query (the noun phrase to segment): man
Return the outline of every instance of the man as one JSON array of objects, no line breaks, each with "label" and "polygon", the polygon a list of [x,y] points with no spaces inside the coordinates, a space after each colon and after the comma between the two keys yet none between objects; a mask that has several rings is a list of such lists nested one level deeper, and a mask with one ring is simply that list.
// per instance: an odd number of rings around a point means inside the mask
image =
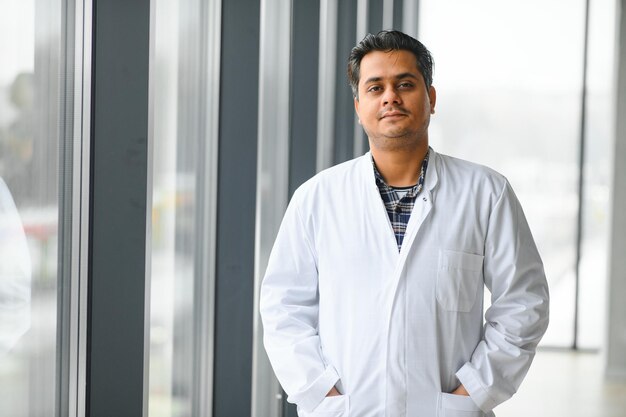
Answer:
[{"label": "man", "polygon": [[[385,31],[365,37],[351,52],[348,70],[356,112],[369,139],[370,153],[321,172],[298,189],[291,200],[275,243],[260,293],[265,346],[276,375],[301,416],[368,417],[494,416],[492,409],[515,394],[532,361],[536,347],[548,324],[548,291],[541,261],[521,208],[506,178],[485,167],[436,153],[428,144],[428,122],[435,109],[436,93],[432,83],[432,58],[423,44],[399,31]],[[490,290],[492,304],[483,316],[483,285]]]}]

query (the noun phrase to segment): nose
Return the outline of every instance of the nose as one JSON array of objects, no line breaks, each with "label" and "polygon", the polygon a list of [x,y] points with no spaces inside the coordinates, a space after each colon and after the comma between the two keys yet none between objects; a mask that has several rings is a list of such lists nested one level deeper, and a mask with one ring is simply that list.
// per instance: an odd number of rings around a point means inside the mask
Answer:
[{"label": "nose", "polygon": [[401,104],[401,99],[396,89],[394,88],[387,88],[382,98],[383,102],[383,105],[396,104]]}]

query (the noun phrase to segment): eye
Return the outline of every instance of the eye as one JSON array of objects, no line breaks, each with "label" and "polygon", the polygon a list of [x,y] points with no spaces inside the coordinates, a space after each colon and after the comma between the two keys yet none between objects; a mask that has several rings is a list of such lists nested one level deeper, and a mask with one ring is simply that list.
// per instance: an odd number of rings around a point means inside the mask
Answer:
[{"label": "eye", "polygon": [[373,93],[382,91],[382,88],[379,86],[375,85],[368,88],[367,92],[371,92]]},{"label": "eye", "polygon": [[413,84],[410,82],[403,82],[398,85],[398,88],[404,89],[408,89],[413,87]]}]

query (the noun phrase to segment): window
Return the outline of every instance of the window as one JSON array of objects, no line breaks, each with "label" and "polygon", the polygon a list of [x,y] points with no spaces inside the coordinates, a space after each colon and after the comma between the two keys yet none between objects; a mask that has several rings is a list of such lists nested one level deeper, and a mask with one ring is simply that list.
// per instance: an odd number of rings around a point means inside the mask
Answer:
[{"label": "window", "polygon": [[0,388],[0,401],[3,416],[20,416],[54,415],[59,381],[57,362],[57,333],[62,323],[57,322],[59,275],[59,207],[64,196],[59,186],[63,168],[59,166],[61,145],[66,142],[65,131],[72,132],[71,119],[66,113],[66,83],[73,79],[71,73],[66,73],[64,49],[67,41],[63,26],[67,4],[61,0],[46,2],[7,0],[0,5],[0,147]]},{"label": "window", "polygon": [[153,107],[152,126],[153,130],[152,257],[151,285],[149,415],[153,417],[203,415],[210,415],[211,409],[213,351],[212,347],[215,238],[215,213],[216,149],[217,125],[215,121],[217,92],[214,74],[217,48],[213,38],[220,29],[216,3],[188,0],[180,2],[157,1],[155,22],[152,32],[155,48],[155,56],[151,72],[154,82],[151,90]]},{"label": "window", "polygon": [[[551,291],[551,324],[542,341],[543,345],[570,347],[574,344],[575,333],[578,220],[581,120],[586,9],[584,1],[522,2],[513,3],[484,0],[471,2],[426,0],[420,3],[420,39],[429,47],[435,58],[434,84],[438,89],[437,112],[431,121],[431,144],[437,150],[490,166],[507,176],[520,199],[543,260]],[[595,331],[589,324],[594,321],[596,330],[604,327],[597,322],[602,316],[602,311],[588,307],[600,305],[604,289],[606,259],[601,255],[606,243],[606,218],[609,172],[607,166],[610,123],[604,119],[611,104],[609,95],[610,67],[610,47],[596,48],[600,44],[611,45],[611,24],[603,31],[600,22],[612,8],[605,6],[605,10],[598,6],[595,21],[596,38],[603,40],[590,50],[603,55],[592,68],[593,94],[588,97],[587,135],[594,138],[594,145],[587,148],[585,189],[582,210],[584,218],[583,226],[581,286],[598,291],[581,293],[582,333],[585,347],[599,347],[602,342],[601,331]],[[597,271],[592,286],[590,271]]]}]

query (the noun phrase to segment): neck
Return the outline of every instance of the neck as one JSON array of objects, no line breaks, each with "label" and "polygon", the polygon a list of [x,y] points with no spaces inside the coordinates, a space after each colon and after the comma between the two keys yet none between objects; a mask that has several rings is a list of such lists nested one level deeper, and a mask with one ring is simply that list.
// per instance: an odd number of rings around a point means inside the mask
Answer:
[{"label": "neck", "polygon": [[428,151],[428,144],[426,143],[422,146],[408,149],[382,150],[373,146],[370,142],[370,150],[378,170],[388,185],[395,187],[404,187],[411,186],[417,183],[419,178],[421,165]]}]

